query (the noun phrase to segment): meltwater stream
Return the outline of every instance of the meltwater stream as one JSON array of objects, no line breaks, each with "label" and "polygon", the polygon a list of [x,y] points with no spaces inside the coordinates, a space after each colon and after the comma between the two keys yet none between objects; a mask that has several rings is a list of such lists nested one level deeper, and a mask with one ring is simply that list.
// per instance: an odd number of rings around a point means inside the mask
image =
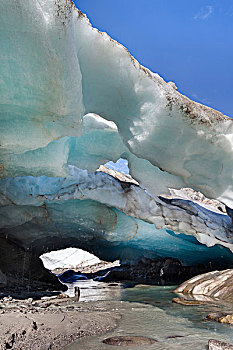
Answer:
[{"label": "meltwater stream", "polygon": [[176,295],[171,292],[175,287],[139,285],[131,288],[120,284],[111,284],[95,282],[88,280],[69,285],[71,294],[75,284],[80,287],[81,295],[80,302],[91,302],[100,309],[103,308],[119,313],[122,317],[118,326],[115,330],[104,335],[81,338],[65,348],[67,350],[110,350],[115,348],[115,346],[104,344],[103,340],[110,337],[121,336],[139,336],[152,338],[159,341],[151,345],[135,346],[117,346],[117,348],[132,349],[184,350],[207,350],[208,339],[216,339],[230,343],[233,343],[233,328],[227,325],[223,325],[216,322],[206,320],[205,317],[209,312],[220,311],[217,305],[216,307],[206,305],[192,306],[184,306],[172,303],[172,298]]}]

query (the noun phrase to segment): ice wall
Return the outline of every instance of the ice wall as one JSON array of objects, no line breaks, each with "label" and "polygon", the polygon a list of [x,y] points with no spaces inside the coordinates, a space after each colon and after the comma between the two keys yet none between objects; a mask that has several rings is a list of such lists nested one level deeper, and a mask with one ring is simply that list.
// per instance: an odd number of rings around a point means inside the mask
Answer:
[{"label": "ice wall", "polygon": [[[233,257],[230,252],[233,248],[233,239],[231,219],[215,207],[187,199],[152,196],[133,181],[124,181],[124,175],[115,173],[115,177],[99,171],[94,173],[71,166],[71,176],[67,178],[27,177],[8,178],[1,181],[0,186],[1,200],[0,215],[0,229],[9,239],[18,241],[26,249],[32,249],[40,254],[50,250],[73,246],[78,246],[95,254],[103,259],[129,259],[129,254],[126,248],[136,251],[130,253],[133,260],[143,256],[164,257],[168,256],[178,258],[185,264],[189,265],[214,261],[233,261]],[[221,245],[222,247],[207,248],[215,245]],[[231,250],[223,249],[225,247]]]},{"label": "ice wall", "polygon": [[[36,175],[64,175],[63,168],[67,161],[70,145],[67,137],[80,135],[82,117],[88,112],[95,113],[104,118],[115,122],[122,139],[129,152],[153,164],[152,169],[159,168],[173,175],[167,178],[164,172],[164,186],[159,189],[165,191],[168,186],[177,187],[177,183],[200,190],[209,197],[219,198],[230,206],[232,199],[232,139],[233,125],[231,119],[214,110],[194,102],[183,96],[175,89],[173,84],[167,83],[160,77],[140,65],[123,46],[113,40],[106,34],[93,29],[87,18],[75,8],[71,0],[49,0],[45,2],[38,1],[12,0],[7,2],[0,0],[1,34],[0,72],[1,76],[1,168],[2,176],[28,175],[33,167],[29,162],[27,167],[27,156],[37,160]],[[147,176],[140,175],[144,171],[134,164],[130,165],[132,176],[145,187],[143,178],[147,178],[151,192],[155,182],[153,170],[151,174],[147,167],[143,167]],[[12,165],[17,153],[21,165],[14,169]],[[46,171],[48,161],[53,165],[53,172]],[[153,194],[158,194],[158,187],[154,189]]]},{"label": "ice wall", "polygon": [[[233,174],[233,124],[231,119],[212,109],[192,101],[179,93],[173,83],[167,83],[158,75],[141,66],[122,45],[92,27],[87,17],[76,8],[71,0],[8,0],[0,0],[0,204],[0,238],[9,239],[23,249],[32,249],[36,257],[48,249],[64,248],[71,245],[87,248],[103,258],[124,257],[123,249],[129,248],[133,256],[148,255],[179,257],[184,263],[193,264],[199,261],[207,262],[213,259],[231,259],[232,241],[232,219],[214,207],[175,195],[169,196],[169,188],[177,189],[188,187],[199,190],[210,198],[215,198],[233,208],[232,178]],[[136,181],[131,183],[94,171],[102,164],[121,158],[128,160],[130,173]]]}]

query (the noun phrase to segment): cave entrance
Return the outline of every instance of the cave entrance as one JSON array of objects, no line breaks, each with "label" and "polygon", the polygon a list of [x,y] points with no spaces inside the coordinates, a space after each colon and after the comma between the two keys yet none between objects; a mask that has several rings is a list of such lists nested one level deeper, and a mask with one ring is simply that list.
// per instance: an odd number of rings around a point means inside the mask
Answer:
[{"label": "cave entrance", "polygon": [[72,283],[76,281],[81,280],[92,279],[100,275],[100,276],[104,275],[110,270],[120,265],[119,259],[113,262],[110,262],[101,260],[96,256],[82,249],[70,247],[65,249],[55,251],[47,252],[40,256],[40,260],[41,259],[45,268],[49,270],[59,278],[62,283]]},{"label": "cave entrance", "polygon": [[77,290],[79,299],[81,294],[81,301],[90,301],[102,299],[103,295],[107,296],[104,285],[100,281],[108,272],[120,266],[119,260],[112,262],[101,261],[98,257],[84,250],[72,247],[64,249],[49,252],[40,256],[45,268],[51,271],[55,275],[56,275],[62,284],[67,285],[68,290],[64,293],[71,297],[76,296]]}]

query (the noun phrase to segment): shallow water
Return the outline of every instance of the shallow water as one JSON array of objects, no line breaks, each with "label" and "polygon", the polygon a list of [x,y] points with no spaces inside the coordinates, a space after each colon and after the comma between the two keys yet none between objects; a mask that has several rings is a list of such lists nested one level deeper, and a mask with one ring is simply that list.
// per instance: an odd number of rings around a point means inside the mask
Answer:
[{"label": "shallow water", "polygon": [[[158,343],[141,347],[126,347],[118,346],[116,348],[133,349],[142,349],[175,350],[207,350],[208,339],[216,339],[228,342],[233,344],[233,328],[228,325],[223,325],[216,322],[205,320],[205,316],[210,312],[218,311],[219,309],[205,305],[193,306],[184,306],[172,303],[172,298],[176,295],[170,292],[175,288],[173,287],[149,286],[141,285],[131,288],[125,286],[121,284],[112,285],[99,282],[83,281],[70,286],[69,292],[72,294],[72,289],[74,285],[80,286],[81,296],[80,301],[93,302],[101,308],[106,308],[120,313],[122,317],[118,327],[113,331],[101,336],[94,336],[81,339],[66,347],[66,350],[110,350],[116,347],[101,342],[108,337],[121,335],[140,336],[158,339]],[[175,338],[168,338],[176,336]]]}]

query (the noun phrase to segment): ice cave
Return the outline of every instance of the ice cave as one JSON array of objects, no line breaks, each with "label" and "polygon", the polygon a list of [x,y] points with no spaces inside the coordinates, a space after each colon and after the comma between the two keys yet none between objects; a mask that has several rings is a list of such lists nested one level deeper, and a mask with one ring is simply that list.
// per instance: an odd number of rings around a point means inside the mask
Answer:
[{"label": "ice cave", "polygon": [[[93,28],[87,17],[75,7],[71,0],[8,0],[0,0],[0,141],[0,283],[3,288],[20,283],[24,285],[43,284],[61,287],[57,278],[44,268],[39,257],[49,251],[73,247],[84,249],[103,260],[137,261],[140,257],[157,258],[169,257],[179,259],[184,266],[205,265],[211,264],[216,267],[230,267],[233,263],[233,180],[233,123],[231,119],[219,112],[193,101],[179,93],[174,83],[165,81],[157,74],[140,65],[123,46],[98,29]],[[128,161],[129,175],[110,169],[103,165],[110,161],[115,162],[121,158]]]}]

